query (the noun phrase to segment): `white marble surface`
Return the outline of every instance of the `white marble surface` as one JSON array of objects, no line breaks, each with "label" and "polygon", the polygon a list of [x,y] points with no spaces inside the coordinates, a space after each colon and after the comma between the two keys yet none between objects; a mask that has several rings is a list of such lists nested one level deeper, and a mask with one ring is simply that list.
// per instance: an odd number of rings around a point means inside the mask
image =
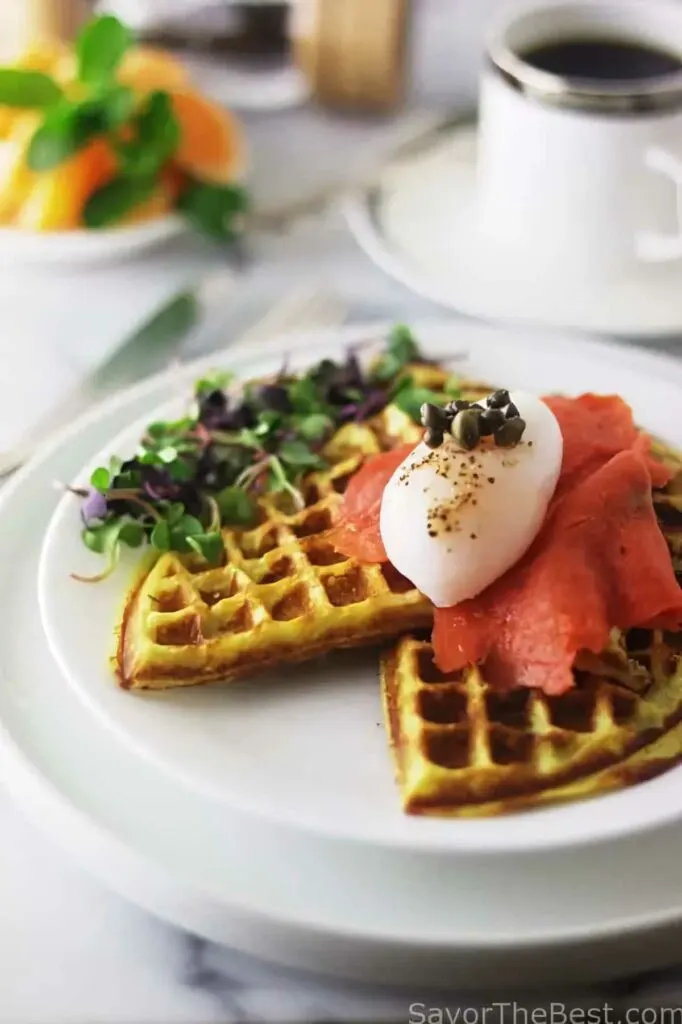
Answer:
[{"label": "white marble surface", "polygon": [[[234,1021],[408,1020],[411,995],[371,994],[317,979],[296,977],[185,935],[124,903],[75,867],[0,793],[0,1024],[203,1024]],[[219,255],[196,243],[184,244],[128,266],[80,272],[21,273],[9,265],[0,268],[0,450],[28,417],[51,402],[89,366],[99,362],[144,315],[185,282],[218,265]],[[297,282],[316,283],[344,297],[357,320],[376,315],[412,319],[437,312],[384,277],[366,261],[335,216],[323,224],[305,227],[289,239],[253,241],[250,266],[237,272],[225,299],[229,316],[226,339]],[[250,123],[255,157],[257,195],[294,194],[372,160],[389,139],[392,128],[303,110],[286,116],[261,116]],[[481,26],[496,0],[424,0],[413,56],[417,72],[413,103],[465,103],[472,100]],[[682,971],[679,985],[675,973],[635,980],[582,996],[593,1007],[607,1001],[622,1012],[626,1006],[680,1005]],[[455,1009],[455,997],[441,997],[438,1005]],[[196,354],[197,345],[188,344],[181,354]]]}]

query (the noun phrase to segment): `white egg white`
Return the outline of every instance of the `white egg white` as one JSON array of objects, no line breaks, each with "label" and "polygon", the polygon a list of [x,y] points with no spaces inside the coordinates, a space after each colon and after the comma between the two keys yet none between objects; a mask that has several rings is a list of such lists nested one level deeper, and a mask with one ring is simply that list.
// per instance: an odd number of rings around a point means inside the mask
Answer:
[{"label": "white egg white", "polygon": [[380,516],[381,535],[390,563],[438,607],[450,607],[477,595],[521,559],[537,534],[543,522],[560,473],[564,445],[558,422],[549,408],[537,396],[519,391],[510,396],[527,425],[521,442],[511,449],[499,448],[486,438],[473,452],[465,451],[448,434],[440,447],[433,449],[421,442],[394,473],[384,491]]}]

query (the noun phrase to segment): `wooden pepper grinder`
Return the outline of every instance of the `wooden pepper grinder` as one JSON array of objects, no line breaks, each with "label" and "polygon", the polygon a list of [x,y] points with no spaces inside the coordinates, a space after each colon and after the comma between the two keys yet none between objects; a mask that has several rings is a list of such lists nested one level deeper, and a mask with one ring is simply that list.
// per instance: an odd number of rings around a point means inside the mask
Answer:
[{"label": "wooden pepper grinder", "polygon": [[47,40],[71,40],[82,23],[90,13],[88,0],[0,0],[0,57],[4,60],[12,59],[27,49],[30,45]]},{"label": "wooden pepper grinder", "polygon": [[406,73],[406,57],[410,0],[294,0],[291,37],[294,59],[309,80],[313,94],[319,102],[328,107],[357,111],[388,112],[399,106],[404,96]]}]

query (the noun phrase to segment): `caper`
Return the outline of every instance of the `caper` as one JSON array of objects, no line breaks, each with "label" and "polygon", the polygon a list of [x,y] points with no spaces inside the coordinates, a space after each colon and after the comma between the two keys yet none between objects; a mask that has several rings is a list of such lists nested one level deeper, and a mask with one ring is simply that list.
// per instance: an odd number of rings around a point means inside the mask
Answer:
[{"label": "caper", "polygon": [[505,413],[506,418],[509,419],[520,416],[518,409],[513,402],[510,402],[507,407]]},{"label": "caper", "polygon": [[438,429],[442,432],[445,426],[445,417],[442,409],[431,403],[424,403],[421,407],[420,412],[422,424],[427,428]]},{"label": "caper", "polygon": [[479,422],[481,415],[480,410],[468,409],[458,413],[453,421],[451,428],[452,437],[466,450],[471,450],[475,448],[480,438]]},{"label": "caper", "polygon": [[444,435],[442,429],[435,428],[427,428],[424,437],[424,441],[427,446],[433,449],[438,448],[443,443]]},{"label": "caper", "polygon": [[489,408],[496,409],[502,408],[508,404],[510,400],[509,392],[506,390],[498,390],[491,395],[485,400]]},{"label": "caper", "polygon": [[504,413],[498,409],[487,409],[482,414],[479,421],[480,436],[488,436],[492,434],[501,427],[504,422]]},{"label": "caper", "polygon": [[500,447],[509,448],[517,444],[521,439],[525,430],[526,424],[524,420],[520,417],[506,420],[502,426],[495,432],[494,436],[495,444]]}]

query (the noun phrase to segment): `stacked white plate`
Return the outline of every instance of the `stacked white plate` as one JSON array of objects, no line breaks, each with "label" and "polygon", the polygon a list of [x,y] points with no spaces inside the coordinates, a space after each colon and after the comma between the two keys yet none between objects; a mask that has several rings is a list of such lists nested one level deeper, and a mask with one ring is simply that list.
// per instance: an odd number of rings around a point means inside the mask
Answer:
[{"label": "stacked white plate", "polygon": [[[83,483],[95,465],[135,448],[144,424],[182,410],[194,379],[209,366],[225,365],[243,377],[278,368],[285,347],[296,366],[341,353],[345,344],[379,334],[377,325],[230,352],[136,387],[77,422],[2,491],[0,502],[0,673],[0,775],[25,810],[105,882],[135,902],[188,929],[277,962],[363,980],[487,988],[589,980],[639,971],[677,959],[682,918],[679,866],[682,856],[682,769],[618,794],[555,809],[478,822],[410,818],[401,813],[381,717],[376,657],[372,652],[328,657],[326,661],[232,686],[140,696],[117,690],[108,667],[113,625],[133,561],[104,583],[88,585],[70,580],[69,573],[100,564],[81,544],[77,500],[54,490],[54,481]],[[682,367],[660,356],[591,342],[550,343],[466,325],[424,326],[415,330],[427,353],[465,353],[452,367],[505,386],[572,393],[588,390],[622,393],[640,423],[682,446]]]}]

